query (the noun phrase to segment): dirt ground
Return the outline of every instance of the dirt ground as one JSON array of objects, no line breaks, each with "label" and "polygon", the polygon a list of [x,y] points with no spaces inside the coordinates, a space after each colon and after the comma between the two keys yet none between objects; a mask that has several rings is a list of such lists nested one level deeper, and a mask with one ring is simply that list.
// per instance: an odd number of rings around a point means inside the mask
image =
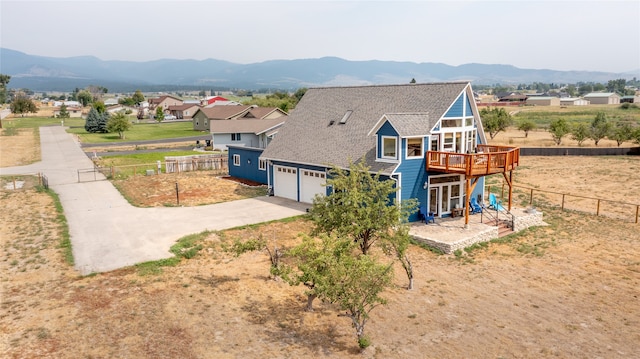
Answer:
[{"label": "dirt ground", "polygon": [[[62,231],[51,196],[37,191],[28,180],[20,190],[5,189],[6,178],[0,187],[0,242],[3,254],[0,263],[1,302],[0,321],[0,358],[304,358],[309,357],[344,358],[640,358],[640,292],[640,224],[542,207],[549,226],[530,229],[459,257],[439,255],[415,246],[409,252],[416,274],[414,291],[405,290],[406,280],[400,267],[396,266],[395,286],[384,294],[389,304],[374,309],[366,330],[373,344],[361,353],[349,322],[330,304],[317,302],[315,312],[304,312],[304,291],[268,277],[269,260],[264,252],[252,252],[235,257],[221,250],[221,244],[262,235],[273,245],[288,247],[298,242],[300,233],[308,232],[310,224],[302,219],[232,230],[211,234],[196,257],[152,275],[135,267],[82,277],[63,261],[59,246]],[[639,158],[596,157],[523,157],[515,182],[536,188],[583,193],[640,204]],[[0,158],[13,157],[3,145]],[[219,185],[230,181],[213,181],[210,175],[206,180]],[[146,188],[151,185],[138,183],[132,187]]]}]

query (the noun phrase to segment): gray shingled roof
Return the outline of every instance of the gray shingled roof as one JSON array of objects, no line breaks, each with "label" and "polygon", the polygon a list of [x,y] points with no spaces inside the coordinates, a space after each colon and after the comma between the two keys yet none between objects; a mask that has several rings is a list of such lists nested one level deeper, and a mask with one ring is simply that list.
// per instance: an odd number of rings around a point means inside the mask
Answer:
[{"label": "gray shingled roof", "polygon": [[[409,133],[420,132],[427,134],[432,127],[431,123],[440,119],[469,83],[465,82],[371,86],[355,87],[311,88],[307,91],[278,133],[263,153],[262,158],[305,164],[315,164],[323,166],[335,165],[348,168],[349,161],[358,162],[364,158],[373,171],[381,171],[390,175],[396,165],[375,161],[376,136],[367,134],[384,114],[428,114],[429,123],[423,131],[417,131],[413,126],[403,125],[402,131]],[[339,123],[348,110],[354,111],[344,125]]]},{"label": "gray shingled roof", "polygon": [[228,133],[254,133],[256,135],[271,129],[285,122],[286,117],[275,119],[239,119],[227,121],[219,120],[221,121],[211,121],[211,133],[215,134]]},{"label": "gray shingled roof", "polygon": [[385,117],[388,122],[393,126],[401,137],[421,136],[425,136],[429,135],[431,129],[436,125],[438,118],[430,122],[428,114],[417,114],[401,113],[399,114],[386,114]]},{"label": "gray shingled roof", "polygon": [[225,120],[240,116],[244,114],[249,111],[253,107],[244,105],[240,106],[230,105],[228,106],[216,106],[208,108],[201,108],[197,111],[202,111],[206,116],[210,120]]}]

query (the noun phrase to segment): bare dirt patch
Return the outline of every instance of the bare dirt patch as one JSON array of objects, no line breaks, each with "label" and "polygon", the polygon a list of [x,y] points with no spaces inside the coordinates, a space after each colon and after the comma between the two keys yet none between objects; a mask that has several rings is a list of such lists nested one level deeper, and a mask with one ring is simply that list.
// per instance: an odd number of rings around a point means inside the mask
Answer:
[{"label": "bare dirt patch", "polygon": [[122,180],[113,180],[114,184],[132,204],[142,207],[169,206],[193,206],[217,203],[265,195],[267,191],[266,186],[253,183],[245,183],[220,176],[213,171],[196,171],[145,176],[135,176]]},{"label": "bare dirt patch", "polygon": [[[637,224],[543,208],[548,227],[534,228],[460,257],[438,255],[415,246],[409,251],[416,273],[416,290],[405,291],[406,280],[400,268],[396,267],[395,287],[385,293],[389,305],[375,309],[366,330],[374,344],[361,354],[348,320],[339,316],[335,306],[317,301],[315,313],[304,312],[304,288],[293,288],[268,276],[269,262],[265,252],[253,252],[235,257],[221,250],[221,244],[263,235],[271,245],[290,247],[299,241],[299,234],[308,232],[310,224],[303,219],[230,230],[207,237],[198,256],[154,275],[141,275],[131,268],[81,278],[63,262],[57,246],[60,235],[50,197],[27,187],[18,191],[1,190],[3,209],[0,213],[0,235],[3,254],[0,269],[2,292],[0,326],[3,338],[1,355],[8,358],[76,358],[80,357],[177,358],[298,358],[302,357],[381,358],[450,358],[473,357],[563,358],[586,357],[628,358],[639,357],[640,302],[637,289],[640,284],[640,231]],[[544,160],[525,162],[517,180],[538,187],[554,184],[571,173],[579,173],[586,164],[570,157],[560,157],[549,163]],[[601,182],[612,181],[623,187],[627,185],[613,174],[615,167],[609,158],[588,159],[601,168],[611,166],[612,171],[589,172],[590,190],[597,191]]]}]

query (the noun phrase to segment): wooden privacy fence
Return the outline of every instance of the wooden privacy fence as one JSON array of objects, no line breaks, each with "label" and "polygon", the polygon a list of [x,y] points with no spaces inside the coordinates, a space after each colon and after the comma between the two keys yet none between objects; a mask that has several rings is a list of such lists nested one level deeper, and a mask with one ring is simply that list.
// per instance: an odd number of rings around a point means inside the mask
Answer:
[{"label": "wooden privacy fence", "polygon": [[[640,204],[631,203],[613,200],[564,193],[544,190],[529,187],[514,185],[514,187],[524,191],[518,195],[520,199],[526,199],[530,206],[534,205],[534,198],[546,204],[559,207],[562,211],[566,210],[570,210],[615,218],[625,220],[630,220],[637,224],[640,220]],[[500,197],[504,198],[504,193],[505,187],[503,183]],[[491,186],[489,186],[489,193],[491,193]]]},{"label": "wooden privacy fence", "polygon": [[214,170],[222,172],[228,172],[228,156],[217,154],[208,154],[204,155],[176,156],[165,156],[165,169],[166,173],[175,173],[202,170]]}]

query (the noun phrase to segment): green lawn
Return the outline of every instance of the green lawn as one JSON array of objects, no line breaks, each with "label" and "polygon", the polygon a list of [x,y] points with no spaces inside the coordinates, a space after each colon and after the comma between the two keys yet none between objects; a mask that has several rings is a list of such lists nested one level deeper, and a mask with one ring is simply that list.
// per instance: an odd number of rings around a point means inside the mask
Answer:
[{"label": "green lawn", "polygon": [[[120,140],[117,133],[87,133],[83,127],[77,128],[70,128],[68,132],[78,135],[83,143],[100,143],[121,142],[162,139],[171,138],[181,138],[202,135],[202,132],[193,130],[193,126],[191,122],[174,122],[170,123],[134,123],[130,129],[125,132],[125,140]],[[84,120],[82,125],[84,126]]]},{"label": "green lawn", "polygon": [[[17,128],[38,128],[42,126],[61,125],[61,120],[57,118],[47,117],[25,117],[21,118],[10,118],[2,120],[3,126],[11,126]],[[85,123],[85,120],[80,118],[64,119],[64,125],[73,127],[78,126],[83,127]]]},{"label": "green lawn", "polygon": [[[64,125],[69,127],[68,132],[78,135],[83,143],[103,143],[161,139],[170,138],[178,138],[196,136],[203,134],[202,132],[193,130],[193,126],[191,122],[144,123],[134,123],[128,132],[126,131],[124,140],[119,139],[117,133],[96,134],[88,133],[84,130],[85,120],[78,118],[64,119]],[[56,118],[38,117],[26,117],[22,118],[3,119],[3,127],[28,128],[37,128],[42,126],[61,125],[61,120]],[[131,117],[132,121],[136,119]]]}]

